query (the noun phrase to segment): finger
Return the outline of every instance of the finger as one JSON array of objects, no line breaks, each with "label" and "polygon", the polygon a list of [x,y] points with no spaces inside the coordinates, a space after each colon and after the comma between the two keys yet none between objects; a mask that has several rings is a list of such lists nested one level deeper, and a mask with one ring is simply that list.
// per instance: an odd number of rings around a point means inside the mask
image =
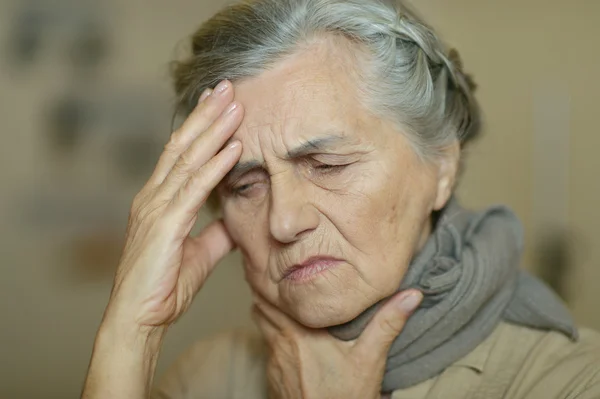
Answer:
[{"label": "finger", "polygon": [[264,337],[268,342],[274,342],[276,338],[280,333],[276,326],[267,318],[260,308],[254,305],[252,309],[252,318],[254,322],[257,326]]},{"label": "finger", "polygon": [[226,255],[234,249],[235,245],[225,226],[221,219],[213,222],[203,230],[199,235],[188,240],[186,250],[192,252],[188,255],[198,262],[188,262],[184,263],[180,272],[180,279],[186,282],[187,286],[192,287],[193,292],[197,293],[220,260]]},{"label": "finger", "polygon": [[232,102],[210,128],[199,136],[180,156],[159,189],[159,196],[170,199],[173,195],[189,177],[209,161],[223,146],[226,142],[234,133],[240,125],[243,119],[243,108],[239,102]]},{"label": "finger", "polygon": [[210,88],[207,88],[201,95],[199,98],[198,103],[199,104],[203,103],[212,93],[214,91]]},{"label": "finger", "polygon": [[155,186],[161,184],[177,161],[179,157],[200,134],[210,127],[213,122],[221,115],[226,106],[233,101],[234,95],[234,91],[231,82],[227,81],[222,81],[214,90],[208,89],[204,91],[199,100],[198,105],[187,118],[180,128],[173,132],[170,139],[165,148],[149,181],[150,184]]},{"label": "finger", "polygon": [[175,214],[176,219],[187,222],[196,216],[200,208],[206,201],[212,191],[240,159],[242,148],[240,141],[234,141],[193,174],[179,189],[172,199],[168,207],[167,212]]},{"label": "finger", "polygon": [[222,220],[216,220],[203,229],[201,233],[196,237],[190,238],[190,242],[194,249],[198,250],[202,250],[205,259],[207,259],[211,265],[215,265],[225,256],[235,248],[235,243],[227,230]]},{"label": "finger", "polygon": [[392,343],[395,339],[402,331],[408,318],[420,303],[423,297],[422,293],[416,290],[407,290],[397,295],[391,299],[378,311],[356,343],[356,349],[363,352],[366,355],[370,354],[379,357],[387,354]]}]

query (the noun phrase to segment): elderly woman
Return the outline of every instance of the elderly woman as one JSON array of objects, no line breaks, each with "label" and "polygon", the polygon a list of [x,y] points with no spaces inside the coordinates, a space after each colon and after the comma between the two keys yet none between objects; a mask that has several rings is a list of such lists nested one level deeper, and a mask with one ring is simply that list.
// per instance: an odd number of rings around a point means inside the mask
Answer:
[{"label": "elderly woman", "polygon": [[[600,398],[600,336],[590,331],[577,331],[563,303],[538,280],[518,270],[522,241],[521,226],[510,210],[497,206],[478,213],[463,209],[453,197],[463,147],[479,133],[479,115],[470,78],[465,75],[455,52],[449,52],[430,28],[401,2],[389,0],[255,0],[228,7],[203,25],[193,37],[192,55],[175,67],[175,85],[187,120],[172,136],[151,178],[134,200],[124,252],[95,345],[83,397],[88,398],[260,398],[475,398]],[[194,345],[153,390],[153,376],[161,344],[169,326],[184,313],[218,261],[236,246],[242,252],[246,279],[254,294],[254,315],[261,334],[237,332]],[[223,216],[196,237],[189,236],[198,212],[210,197]]]}]

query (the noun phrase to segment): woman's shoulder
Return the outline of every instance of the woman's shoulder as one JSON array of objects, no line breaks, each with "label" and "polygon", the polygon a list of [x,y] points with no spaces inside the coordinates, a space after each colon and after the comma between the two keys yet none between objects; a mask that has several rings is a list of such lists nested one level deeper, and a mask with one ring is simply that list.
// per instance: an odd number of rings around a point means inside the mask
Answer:
[{"label": "woman's shoulder", "polygon": [[265,357],[266,351],[264,343],[259,334],[249,329],[236,329],[217,334],[211,337],[197,341],[179,357],[160,380],[153,393],[152,397],[156,399],[237,398],[266,398],[265,386]]},{"label": "woman's shoulder", "polygon": [[511,385],[511,394],[507,396],[513,398],[596,398],[600,397],[600,333],[589,329],[581,329],[578,340],[573,340],[558,332],[537,330],[505,323],[501,327],[500,336],[493,351],[499,356],[505,356],[508,362],[512,361],[516,374]]},{"label": "woman's shoulder", "polygon": [[529,342],[529,346],[526,360],[535,363],[543,364],[545,368],[555,367],[578,366],[583,367],[587,366],[600,368],[600,333],[588,328],[579,328],[579,335],[577,339],[572,339],[561,333],[556,331],[552,331],[538,330],[506,323],[503,327],[503,333],[505,337],[503,341],[507,344],[519,342]]}]

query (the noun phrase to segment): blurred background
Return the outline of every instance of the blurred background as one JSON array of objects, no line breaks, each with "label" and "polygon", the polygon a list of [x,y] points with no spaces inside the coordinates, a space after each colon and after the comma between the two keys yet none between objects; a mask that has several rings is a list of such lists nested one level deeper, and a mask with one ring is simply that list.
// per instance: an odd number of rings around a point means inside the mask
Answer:
[{"label": "blurred background", "polygon": [[[92,345],[111,286],[112,275],[120,254],[130,201],[147,178],[170,133],[173,98],[168,75],[169,62],[185,49],[187,36],[227,1],[139,0],[0,0],[0,118],[3,129],[0,155],[0,398],[78,398],[89,359]],[[600,102],[600,24],[600,0],[515,0],[493,1],[467,0],[414,0],[414,4],[451,45],[459,49],[466,69],[475,75],[486,122],[485,137],[469,150],[467,168],[459,192],[464,203],[475,208],[503,202],[516,210],[527,230],[523,266],[544,278],[566,299],[580,324],[600,329],[600,291],[596,288],[600,278],[600,179],[600,138],[596,119]],[[244,283],[238,254],[232,254],[222,263],[198,297],[191,311],[170,330],[158,368],[159,374],[193,341],[225,329],[249,325],[249,292]]]}]

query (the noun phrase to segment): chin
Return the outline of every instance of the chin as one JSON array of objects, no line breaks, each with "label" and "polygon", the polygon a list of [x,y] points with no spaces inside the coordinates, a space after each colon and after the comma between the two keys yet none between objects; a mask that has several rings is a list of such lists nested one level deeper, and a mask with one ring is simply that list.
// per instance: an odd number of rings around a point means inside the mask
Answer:
[{"label": "chin", "polygon": [[335,272],[331,271],[326,272],[306,282],[299,284],[285,280],[280,283],[278,289],[278,303],[281,309],[304,326],[311,328],[324,328],[342,324],[351,321],[368,308],[381,299],[380,294],[386,290],[374,290],[371,286],[364,283],[354,268],[347,265],[336,269]]},{"label": "chin", "polygon": [[354,295],[342,295],[328,296],[316,295],[298,299],[294,301],[285,303],[285,307],[288,314],[301,324],[310,328],[324,328],[333,326],[343,324],[352,320],[365,310],[372,305],[372,303],[362,302],[366,300],[362,295],[359,299],[354,291]]}]

